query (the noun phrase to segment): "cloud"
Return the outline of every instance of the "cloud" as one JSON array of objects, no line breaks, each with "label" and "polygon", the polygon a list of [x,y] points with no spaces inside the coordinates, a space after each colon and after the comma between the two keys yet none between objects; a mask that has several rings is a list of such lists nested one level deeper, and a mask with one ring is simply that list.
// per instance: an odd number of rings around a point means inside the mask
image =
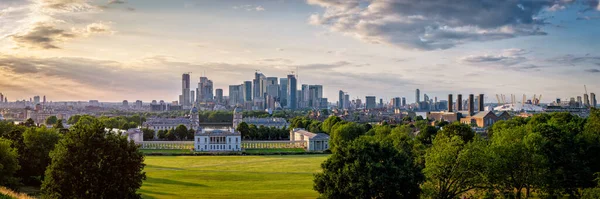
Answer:
[{"label": "cloud", "polygon": [[[0,5],[0,13],[3,13],[0,22],[3,26],[0,31],[0,38],[10,38],[14,43],[16,48],[43,49],[60,49],[60,44],[79,37],[86,37],[100,33],[114,33],[111,29],[109,25],[101,22],[93,21],[89,18],[89,14],[103,11],[87,0],[32,0],[30,1],[21,1],[20,4],[11,4],[13,7],[3,9]],[[110,3],[120,4],[119,0]]]},{"label": "cloud", "polygon": [[284,51],[284,49],[282,48],[277,48],[274,50],[279,51]]},{"label": "cloud", "polygon": [[108,4],[122,4],[127,3],[123,0],[109,0]]},{"label": "cloud", "polygon": [[569,54],[566,55],[557,57],[552,57],[554,58],[547,59],[547,61],[552,63],[556,63],[574,66],[580,64],[597,64],[598,61],[600,61],[600,56],[593,56],[589,54],[583,55],[585,56],[580,56]]},{"label": "cloud", "polygon": [[56,43],[64,41],[75,37],[75,35],[64,30],[55,28],[53,25],[48,24],[38,23],[34,28],[24,34],[20,35],[13,35],[12,38],[18,45],[22,47],[33,48],[50,49],[54,49],[58,48]]},{"label": "cloud", "polygon": [[[497,54],[471,55],[459,58],[459,62],[470,64],[476,65],[474,64],[489,64],[494,65],[511,66],[524,63],[528,61],[527,57],[522,56],[530,52],[524,49],[510,48],[512,49],[504,49],[501,53]],[[536,68],[530,66],[520,69],[525,69]]]},{"label": "cloud", "polygon": [[307,0],[308,4],[325,8],[323,13],[311,15],[309,19],[310,24],[328,27],[331,31],[343,33],[370,43],[378,43],[389,44],[409,49],[430,50],[451,48],[465,43],[506,39],[524,36],[547,35],[541,28],[548,22],[540,14],[545,10],[552,7],[556,9],[573,3],[569,1],[543,0],[529,1],[525,4],[520,1],[493,1],[467,0],[451,4],[443,0],[432,0],[426,1],[416,0]]},{"label": "cloud", "polygon": [[233,9],[239,9],[249,11],[256,11],[260,12],[261,11],[265,11],[265,8],[259,5],[258,6],[250,5],[241,5],[239,6],[234,6]]},{"label": "cloud", "polygon": [[328,70],[337,68],[344,67],[352,66],[352,63],[345,61],[339,61],[337,62],[325,64],[321,63],[317,64],[297,65],[297,67],[301,70]]},{"label": "cloud", "polygon": [[20,47],[23,47],[33,49],[59,49],[58,44],[65,41],[75,38],[83,36],[88,36],[92,34],[107,33],[111,32],[109,26],[105,24],[101,23],[96,23],[88,24],[85,29],[81,30],[66,30],[58,28],[57,25],[50,23],[44,23],[40,22],[33,25],[31,29],[27,32],[20,34],[11,36],[12,40]]},{"label": "cloud", "polygon": [[593,73],[600,73],[600,70],[598,69],[587,69],[583,71],[586,71],[584,72]]},{"label": "cloud", "polygon": [[595,20],[600,19],[600,16],[580,16],[575,19],[577,20]]}]

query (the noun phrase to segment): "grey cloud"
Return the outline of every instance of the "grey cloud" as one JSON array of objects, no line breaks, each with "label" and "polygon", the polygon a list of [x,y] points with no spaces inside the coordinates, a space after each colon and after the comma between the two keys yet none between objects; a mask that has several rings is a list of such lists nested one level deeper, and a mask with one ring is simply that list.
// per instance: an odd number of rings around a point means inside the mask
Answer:
[{"label": "grey cloud", "polygon": [[600,73],[600,70],[598,69],[587,69],[583,71],[586,71],[584,72],[593,73]]},{"label": "grey cloud", "polygon": [[445,49],[469,42],[498,40],[522,36],[547,35],[540,28],[547,24],[545,19],[539,16],[544,10],[553,6],[557,7],[566,6],[573,2],[568,1],[542,0],[528,1],[524,4],[519,1],[494,1],[466,0],[459,3],[449,3],[444,0],[374,0],[370,1],[364,0],[308,0],[308,4],[320,6],[325,9],[324,13],[312,15],[309,20],[310,24],[328,27],[333,31],[347,33],[367,42],[393,44],[404,48],[426,50]]},{"label": "grey cloud", "polygon": [[56,43],[75,37],[75,35],[64,30],[55,27],[51,25],[38,23],[33,29],[26,33],[21,35],[13,35],[12,39],[19,44],[18,45],[30,48],[52,49],[59,48]]},{"label": "grey cloud", "polygon": [[472,55],[466,57],[460,58],[460,61],[471,64],[498,64],[506,66],[510,66],[522,63],[527,61],[527,58],[519,56],[515,56],[493,55]]},{"label": "grey cloud", "polygon": [[577,20],[596,20],[600,19],[600,16],[580,16],[575,19]]},{"label": "grey cloud", "polygon": [[599,62],[600,60],[600,56],[592,56],[588,54],[584,55],[585,56],[580,56],[569,54],[566,55],[547,59],[547,61],[555,63],[565,64],[573,66],[577,64],[593,64],[591,63],[598,64],[593,62]]},{"label": "grey cloud", "polygon": [[352,63],[345,61],[338,61],[340,62],[336,62],[328,64],[322,64],[324,63],[316,64],[298,65],[296,66],[302,70],[308,69],[309,70],[325,70],[343,67],[346,66],[350,66]]},{"label": "grey cloud", "polygon": [[122,4],[127,3],[123,0],[109,0],[108,4]]}]

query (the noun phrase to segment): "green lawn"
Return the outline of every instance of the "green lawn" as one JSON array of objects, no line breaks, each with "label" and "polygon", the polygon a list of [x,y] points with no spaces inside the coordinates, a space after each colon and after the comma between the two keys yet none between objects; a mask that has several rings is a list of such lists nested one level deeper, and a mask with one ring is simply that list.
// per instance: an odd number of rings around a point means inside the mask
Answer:
[{"label": "green lawn", "polygon": [[146,198],[315,198],[319,195],[312,188],[313,173],[319,172],[321,163],[326,159],[328,155],[287,155],[283,156],[146,156],[145,167],[147,178],[139,192]]},{"label": "green lawn", "polygon": [[263,149],[245,149],[245,152],[249,154],[264,153],[271,153],[290,152],[305,152],[305,150],[301,148],[267,148]]},{"label": "green lawn", "polygon": [[150,153],[166,153],[181,154],[192,153],[192,151],[188,149],[140,149],[140,151],[147,154]]}]

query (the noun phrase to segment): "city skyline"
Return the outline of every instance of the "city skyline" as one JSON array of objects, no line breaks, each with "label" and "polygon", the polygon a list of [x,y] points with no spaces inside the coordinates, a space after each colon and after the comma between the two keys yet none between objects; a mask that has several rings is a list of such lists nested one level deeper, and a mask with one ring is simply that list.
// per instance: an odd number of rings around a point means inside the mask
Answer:
[{"label": "city skyline", "polygon": [[[0,90],[11,101],[44,94],[52,101],[86,101],[92,99],[111,102],[164,100],[168,102],[176,101],[181,92],[181,73],[191,72],[191,84],[195,85],[203,72],[214,83],[213,88],[228,93],[229,86],[253,79],[254,70],[259,70],[268,77],[282,78],[298,68],[297,88],[304,84],[324,85],[323,98],[338,99],[339,89],[349,93],[351,99],[373,96],[388,101],[395,97],[406,97],[407,101],[414,102],[414,91],[419,88],[422,94],[443,99],[447,94],[485,93],[491,103],[495,94],[544,94],[543,102],[584,95],[583,85],[587,85],[589,92],[598,92],[600,85],[596,79],[600,72],[600,39],[600,7],[596,1],[567,3],[550,1],[535,1],[530,5],[521,5],[520,10],[500,8],[520,6],[509,2],[498,2],[492,16],[505,21],[482,17],[481,21],[473,21],[455,11],[472,11],[469,6],[437,5],[436,9],[449,11],[442,16],[456,21],[452,22],[435,16],[435,10],[413,5],[407,6],[398,1],[394,4],[382,1],[355,3],[348,1],[336,4],[326,0],[291,1],[208,1],[204,2],[182,1],[127,1],[41,0],[29,1],[8,0],[0,6]],[[476,16],[492,15],[484,12],[469,12]],[[378,14],[385,14],[391,18],[378,18]],[[343,12],[355,18],[343,18]],[[402,19],[411,19],[410,27]],[[413,31],[425,28],[431,28],[425,32]],[[436,22],[447,27],[433,27]],[[148,18],[156,20],[135,23]]]}]

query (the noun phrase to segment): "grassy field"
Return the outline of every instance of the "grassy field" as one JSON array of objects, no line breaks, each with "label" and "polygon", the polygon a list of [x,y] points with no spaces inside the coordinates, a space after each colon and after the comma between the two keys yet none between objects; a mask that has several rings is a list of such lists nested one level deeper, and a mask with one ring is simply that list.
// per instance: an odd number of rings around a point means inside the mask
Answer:
[{"label": "grassy field", "polygon": [[269,148],[265,149],[246,149],[245,152],[249,154],[262,153],[270,153],[289,152],[305,152],[305,150],[301,148]]},{"label": "grassy field", "polygon": [[140,149],[141,152],[146,154],[151,153],[166,153],[181,154],[192,153],[192,151],[188,149]]},{"label": "grassy field", "polygon": [[145,170],[147,178],[139,192],[146,198],[315,198],[319,195],[312,188],[313,173],[319,172],[321,163],[326,159],[328,155],[288,155],[284,156],[147,156]]}]

